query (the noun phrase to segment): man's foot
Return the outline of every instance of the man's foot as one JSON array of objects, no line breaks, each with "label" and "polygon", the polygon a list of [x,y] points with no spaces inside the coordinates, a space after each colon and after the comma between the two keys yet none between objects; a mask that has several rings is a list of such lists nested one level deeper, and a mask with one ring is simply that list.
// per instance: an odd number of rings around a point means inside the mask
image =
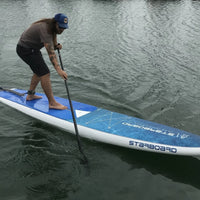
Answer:
[{"label": "man's foot", "polygon": [[43,96],[31,95],[27,95],[26,100],[29,101],[39,99],[43,98],[41,97]]},{"label": "man's foot", "polygon": [[57,102],[55,103],[50,105],[49,103],[49,108],[52,109],[63,110],[67,109],[67,106],[65,106]]}]

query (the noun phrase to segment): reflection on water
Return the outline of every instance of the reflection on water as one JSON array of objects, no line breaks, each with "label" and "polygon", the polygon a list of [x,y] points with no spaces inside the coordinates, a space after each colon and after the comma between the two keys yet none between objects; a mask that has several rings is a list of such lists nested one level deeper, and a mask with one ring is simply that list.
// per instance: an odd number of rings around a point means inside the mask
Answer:
[{"label": "reflection on water", "polygon": [[[200,189],[200,182],[198,177],[200,176],[199,168],[200,166],[200,161],[198,158],[183,156],[178,156],[158,154],[152,154],[154,153],[136,151],[132,152],[128,152],[125,150],[120,150],[122,160],[126,161],[126,162],[130,163],[131,167],[132,170],[137,169],[145,168],[147,171],[154,175],[161,175],[175,182],[183,183],[189,185],[198,189]],[[134,156],[134,160],[132,159]]]},{"label": "reflection on water", "polygon": [[24,177],[26,180],[26,194],[28,199],[35,198],[40,199],[44,199],[49,198],[51,199],[67,197],[69,193],[77,192],[79,184],[77,184],[79,177],[85,170],[80,164],[80,159],[76,156],[78,155],[77,148],[74,142],[69,143],[66,139],[65,135],[63,135],[63,140],[57,135],[59,134],[53,135],[57,130],[51,127],[46,126],[39,122],[32,124],[33,130],[22,140],[21,157],[22,160],[18,164],[20,169],[19,173],[20,179]]}]

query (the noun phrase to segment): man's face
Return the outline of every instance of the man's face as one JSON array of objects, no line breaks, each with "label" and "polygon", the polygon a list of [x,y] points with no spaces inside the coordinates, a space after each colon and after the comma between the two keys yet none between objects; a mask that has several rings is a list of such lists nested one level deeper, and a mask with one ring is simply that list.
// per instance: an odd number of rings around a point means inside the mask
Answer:
[{"label": "man's face", "polygon": [[62,34],[62,32],[66,29],[60,28],[58,23],[56,23],[56,33],[58,34]]}]

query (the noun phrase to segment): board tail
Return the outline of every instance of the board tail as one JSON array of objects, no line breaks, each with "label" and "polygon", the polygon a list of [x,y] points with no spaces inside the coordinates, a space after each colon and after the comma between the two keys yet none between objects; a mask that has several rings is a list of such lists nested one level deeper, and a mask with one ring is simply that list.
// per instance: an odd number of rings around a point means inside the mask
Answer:
[{"label": "board tail", "polygon": [[9,89],[0,87],[0,90],[6,91],[17,95],[19,96],[23,96],[27,93],[21,93],[17,92],[12,89]]}]

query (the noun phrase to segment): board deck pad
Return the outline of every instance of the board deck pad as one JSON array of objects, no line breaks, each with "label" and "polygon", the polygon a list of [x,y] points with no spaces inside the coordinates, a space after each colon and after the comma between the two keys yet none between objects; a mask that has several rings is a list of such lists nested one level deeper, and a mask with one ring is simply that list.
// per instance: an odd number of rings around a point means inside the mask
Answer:
[{"label": "board deck pad", "polygon": [[[91,132],[86,133],[88,138],[92,138],[92,133],[96,134],[97,141],[100,134],[102,134],[100,141],[104,142],[103,136],[107,144],[111,140],[113,141],[109,143],[115,144],[115,138],[116,140],[116,145],[120,146],[120,142],[117,142],[118,139],[125,139],[127,144],[127,148],[133,148],[141,150],[153,151],[161,153],[179,153],[178,147],[185,148],[182,154],[180,151],[180,156],[181,155],[187,154],[187,149],[191,148],[196,150],[195,153],[188,153],[190,155],[195,154],[200,154],[200,136],[181,130],[164,125],[156,123],[111,111],[83,103],[72,101],[76,119],[78,126],[86,128]],[[44,94],[36,93],[44,98],[38,100],[26,101],[26,95],[21,97],[17,95],[10,92],[4,91],[0,91],[0,101],[4,102],[3,99],[16,103],[25,107],[56,118],[62,120],[73,123],[73,121],[68,100],[60,97],[55,97],[56,101],[68,107],[68,110],[61,110],[49,109],[48,104],[48,100]],[[25,93],[27,91],[16,89],[14,90],[21,93]],[[126,146],[123,143],[122,146]],[[107,136],[109,140],[106,139]]]}]

